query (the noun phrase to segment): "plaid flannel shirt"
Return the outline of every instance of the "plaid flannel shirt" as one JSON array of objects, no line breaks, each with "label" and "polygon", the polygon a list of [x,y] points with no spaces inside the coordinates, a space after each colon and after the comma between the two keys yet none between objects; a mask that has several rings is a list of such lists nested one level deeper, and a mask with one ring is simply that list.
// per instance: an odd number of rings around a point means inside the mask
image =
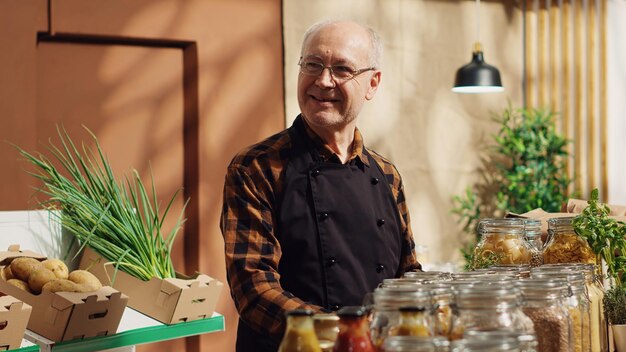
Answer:
[{"label": "plaid flannel shirt", "polygon": [[[289,160],[291,145],[289,133],[285,130],[246,149],[235,156],[228,167],[225,182],[223,197],[223,209],[221,217],[221,228],[224,239],[227,276],[233,299],[241,318],[258,332],[268,334],[277,339],[283,334],[285,327],[284,312],[298,308],[307,308],[319,313],[322,308],[303,301],[281,288],[278,266],[281,256],[281,245],[275,236],[275,217],[274,210],[283,186],[285,168]],[[422,269],[415,256],[413,236],[401,178],[396,168],[387,160],[369,149],[368,150],[386,175],[400,214],[402,234],[404,239],[398,276],[407,271]],[[307,127],[308,133],[324,159],[339,162],[339,158]],[[368,158],[363,155],[363,141],[361,135],[357,128],[354,135],[353,151],[349,160],[359,159],[368,164]]]}]

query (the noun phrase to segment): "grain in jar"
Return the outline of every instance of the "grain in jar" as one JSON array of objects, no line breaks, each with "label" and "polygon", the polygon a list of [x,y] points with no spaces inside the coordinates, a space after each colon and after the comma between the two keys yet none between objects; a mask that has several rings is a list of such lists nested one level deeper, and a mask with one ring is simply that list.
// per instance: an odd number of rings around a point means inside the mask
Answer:
[{"label": "grain in jar", "polygon": [[522,311],[532,320],[537,340],[538,351],[547,352],[571,352],[573,345],[571,334],[571,322],[569,314],[564,302],[569,293],[568,282],[564,279],[531,279],[519,280],[515,285],[521,290],[522,300]]}]

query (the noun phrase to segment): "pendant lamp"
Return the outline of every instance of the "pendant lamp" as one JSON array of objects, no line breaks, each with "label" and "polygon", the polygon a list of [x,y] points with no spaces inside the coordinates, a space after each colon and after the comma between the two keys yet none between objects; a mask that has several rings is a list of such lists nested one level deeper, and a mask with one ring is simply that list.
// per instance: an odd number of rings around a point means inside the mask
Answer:
[{"label": "pendant lamp", "polygon": [[481,45],[479,39],[479,29],[480,19],[479,12],[480,0],[476,0],[476,34],[477,40],[475,44],[471,62],[463,66],[457,70],[454,87],[452,89],[453,92],[462,93],[483,93],[500,92],[504,91],[501,81],[500,74],[497,68],[485,63]]}]

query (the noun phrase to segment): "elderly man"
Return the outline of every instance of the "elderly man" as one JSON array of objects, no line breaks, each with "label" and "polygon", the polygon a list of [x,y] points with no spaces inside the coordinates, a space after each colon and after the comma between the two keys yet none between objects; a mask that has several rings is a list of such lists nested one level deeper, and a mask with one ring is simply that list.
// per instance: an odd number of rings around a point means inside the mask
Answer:
[{"label": "elderly man", "polygon": [[240,316],[237,339],[237,351],[276,351],[285,327],[284,312],[298,308],[306,308],[315,311],[333,311],[347,305],[361,305],[365,295],[373,290],[383,279],[401,276],[405,271],[421,269],[414,252],[414,245],[400,174],[389,161],[364,146],[362,137],[356,125],[363,104],[374,97],[381,80],[379,62],[382,50],[378,35],[372,30],[352,21],[326,21],[314,25],[305,33],[299,64],[298,99],[301,112],[291,127],[247,148],[235,156],[227,170],[221,227],[224,238],[228,279],[233,297]]}]

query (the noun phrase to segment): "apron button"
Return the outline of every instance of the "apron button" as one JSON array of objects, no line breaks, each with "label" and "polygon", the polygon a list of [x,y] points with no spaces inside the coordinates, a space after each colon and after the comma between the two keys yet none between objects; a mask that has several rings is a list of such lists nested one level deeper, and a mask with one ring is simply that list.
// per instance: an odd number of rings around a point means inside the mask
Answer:
[{"label": "apron button", "polygon": [[385,224],[385,220],[384,219],[380,219],[377,221],[377,225],[380,227],[384,225]]},{"label": "apron button", "polygon": [[319,215],[319,219],[322,220],[326,220],[324,219],[328,218],[329,214],[325,212],[320,214]]},{"label": "apron button", "polygon": [[379,183],[379,179],[374,177],[372,178],[371,179],[371,184],[374,185],[378,184]]},{"label": "apron button", "polygon": [[337,261],[334,257],[330,257],[328,261],[327,266],[330,267],[334,266],[337,262]]},{"label": "apron button", "polygon": [[313,177],[317,177],[320,173],[319,169],[315,169],[317,170],[313,170],[311,173],[311,174]]},{"label": "apron button", "polygon": [[378,264],[376,268],[376,272],[379,273],[381,273],[385,268],[386,267],[382,264]]}]

